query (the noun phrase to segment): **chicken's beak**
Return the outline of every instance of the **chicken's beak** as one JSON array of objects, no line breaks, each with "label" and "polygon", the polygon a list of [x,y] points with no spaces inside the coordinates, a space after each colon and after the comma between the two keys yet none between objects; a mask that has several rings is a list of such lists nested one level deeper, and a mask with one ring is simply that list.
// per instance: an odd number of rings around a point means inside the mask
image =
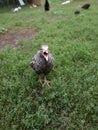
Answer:
[{"label": "chicken's beak", "polygon": [[48,61],[48,56],[45,56],[46,61]]}]

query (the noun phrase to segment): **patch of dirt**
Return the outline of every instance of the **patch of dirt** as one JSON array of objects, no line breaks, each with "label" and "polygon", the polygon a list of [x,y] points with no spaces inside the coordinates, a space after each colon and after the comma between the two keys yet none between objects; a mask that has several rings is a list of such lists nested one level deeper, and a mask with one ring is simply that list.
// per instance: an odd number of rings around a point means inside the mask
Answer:
[{"label": "patch of dirt", "polygon": [[7,46],[8,44],[10,47],[14,47],[18,45],[19,44],[19,40],[21,39],[25,39],[26,40],[34,38],[34,36],[36,36],[38,34],[34,28],[28,27],[23,27],[25,28],[20,28],[16,30],[10,30],[6,32],[2,33],[0,33],[0,48],[3,48]]}]

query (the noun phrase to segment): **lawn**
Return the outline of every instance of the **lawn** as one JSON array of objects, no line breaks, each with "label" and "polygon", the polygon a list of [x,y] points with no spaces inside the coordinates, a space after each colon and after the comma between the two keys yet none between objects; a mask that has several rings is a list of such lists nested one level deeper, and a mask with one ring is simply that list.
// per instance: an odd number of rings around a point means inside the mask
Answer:
[{"label": "lawn", "polygon": [[[30,8],[29,5],[21,8],[23,9],[16,13],[11,12],[12,7],[0,7],[0,36],[10,31],[23,29],[27,27],[28,28],[32,28],[35,30],[36,34],[29,39],[19,38],[19,44],[13,48],[9,46],[3,47],[0,48],[0,109],[0,129],[3,130],[98,130],[98,0],[73,0],[70,4],[64,5],[60,5],[64,0],[50,0],[51,8],[49,12],[45,12],[43,7],[44,1],[41,7],[37,8]],[[30,66],[31,59],[36,53],[39,49],[42,44],[46,44],[49,45],[50,50],[54,57],[54,67],[47,77],[51,82],[51,86],[50,87],[46,85],[43,86],[37,82],[37,76]],[[81,9],[81,6],[87,2],[89,2],[92,6],[87,10]],[[79,10],[82,12],[78,15],[75,15],[73,11]]]}]

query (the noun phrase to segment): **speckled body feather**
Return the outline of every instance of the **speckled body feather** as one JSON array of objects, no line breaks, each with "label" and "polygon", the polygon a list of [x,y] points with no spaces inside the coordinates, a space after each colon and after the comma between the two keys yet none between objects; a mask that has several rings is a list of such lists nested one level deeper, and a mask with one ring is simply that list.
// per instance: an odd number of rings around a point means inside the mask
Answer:
[{"label": "speckled body feather", "polygon": [[50,72],[53,67],[53,63],[54,59],[52,55],[49,53],[48,60],[47,62],[42,55],[41,56],[40,50],[34,57],[31,62],[31,66],[35,71],[37,74],[42,74],[42,73],[46,75],[46,74]]}]

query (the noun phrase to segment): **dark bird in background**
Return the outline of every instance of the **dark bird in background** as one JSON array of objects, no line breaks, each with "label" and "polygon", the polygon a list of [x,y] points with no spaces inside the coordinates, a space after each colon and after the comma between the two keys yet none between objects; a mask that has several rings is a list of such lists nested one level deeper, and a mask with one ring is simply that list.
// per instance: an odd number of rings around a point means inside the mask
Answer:
[{"label": "dark bird in background", "polygon": [[89,9],[90,5],[89,3],[85,4],[81,7],[84,9]]},{"label": "dark bird in background", "polygon": [[45,0],[45,4],[44,7],[45,11],[49,11],[50,9],[50,5],[48,1],[49,0]]},{"label": "dark bird in background", "polygon": [[[88,8],[89,10],[90,4],[89,3],[85,4],[80,8],[87,10]],[[77,15],[78,14],[80,14],[80,10],[77,10],[73,13]],[[82,10],[81,9],[81,11],[82,11]]]},{"label": "dark bird in background", "polygon": [[54,59],[52,55],[49,50],[48,45],[42,45],[40,49],[34,57],[33,59],[32,57],[32,60],[30,64],[31,66],[38,75],[38,81],[42,84],[41,74],[44,74],[44,84],[47,83],[45,84],[49,85],[49,81],[46,79],[46,75],[51,71],[53,67],[53,63]]},{"label": "dark bird in background", "polygon": [[76,14],[80,14],[80,12],[81,11],[77,10],[73,13]]}]

